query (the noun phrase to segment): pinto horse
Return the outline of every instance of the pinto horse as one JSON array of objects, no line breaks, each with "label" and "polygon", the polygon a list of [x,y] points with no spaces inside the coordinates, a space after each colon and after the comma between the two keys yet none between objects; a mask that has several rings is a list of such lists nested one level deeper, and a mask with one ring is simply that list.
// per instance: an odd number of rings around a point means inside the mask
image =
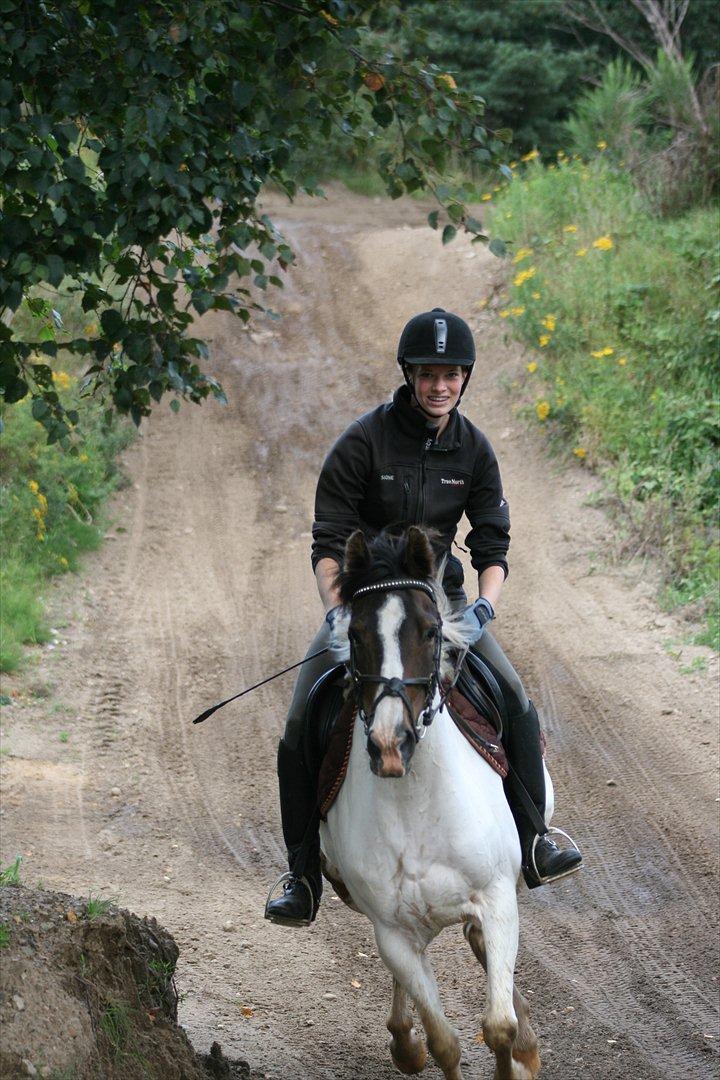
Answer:
[{"label": "pinto horse", "polygon": [[[471,948],[487,973],[487,1007],[483,1020],[484,1041],[496,1056],[495,1080],[533,1080],[540,1068],[537,1040],[529,1022],[529,1005],[513,984],[518,940],[517,882],[521,860],[519,840],[500,777],[458,731],[444,705],[443,690],[468,646],[459,617],[454,618],[434,572],[432,549],[424,531],[412,526],[400,540],[381,535],[369,547],[360,531],[351,536],[338,580],[345,615],[335,623],[335,648],[350,647],[350,675],[355,687],[357,704],[352,747],[345,781],[320,830],[325,875],[349,904],[372,920],[379,953],[394,978],[389,1024],[391,1056],[401,1073],[420,1073],[428,1060],[425,1042],[413,1027],[408,999],[415,1004],[425,1030],[428,1048],[447,1080],[461,1080],[459,1037],[445,1017],[426,949],[443,928],[460,922]],[[548,821],[552,809],[552,789],[548,779]]]}]

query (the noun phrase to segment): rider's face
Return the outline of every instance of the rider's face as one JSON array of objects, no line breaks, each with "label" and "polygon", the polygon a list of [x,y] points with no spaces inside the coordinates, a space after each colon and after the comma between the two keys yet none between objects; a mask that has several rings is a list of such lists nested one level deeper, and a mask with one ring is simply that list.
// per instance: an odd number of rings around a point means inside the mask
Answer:
[{"label": "rider's face", "polygon": [[448,415],[458,402],[463,386],[463,369],[458,366],[430,364],[431,365],[418,365],[412,368],[413,385],[416,398],[424,411],[439,420]]}]

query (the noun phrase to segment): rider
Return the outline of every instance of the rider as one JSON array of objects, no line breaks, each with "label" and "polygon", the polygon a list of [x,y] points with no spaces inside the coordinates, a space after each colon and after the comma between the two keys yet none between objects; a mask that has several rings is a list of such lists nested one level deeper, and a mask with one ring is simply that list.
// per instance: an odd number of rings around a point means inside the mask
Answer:
[{"label": "rider", "polygon": [[[463,512],[472,526],[466,540],[479,581],[479,599],[466,608],[466,617],[474,622],[478,639],[472,647],[490,668],[502,690],[506,702],[507,722],[504,744],[510,761],[542,817],[545,807],[545,785],[538,715],[518,676],[489,630],[506,575],[509,541],[509,510],[503,495],[497,460],[488,439],[457,410],[476,358],[470,327],[458,316],[437,307],[412,318],[402,332],[396,357],[406,379],[391,400],[359,418],[340,436],[323,464],[317,488],[313,529],[312,563],[326,617],[308,652],[327,649],[340,600],[334,581],[342,560],[346,540],[359,527],[369,536],[388,526],[422,524],[434,531],[436,556],[446,557],[443,586],[454,608],[467,605],[461,563],[449,550]],[[305,764],[301,745],[306,700],[313,685],[334,663],[331,653],[327,653],[305,664],[297,680],[277,758],[282,821],[290,868],[281,897],[267,904],[266,917],[288,925],[308,924],[315,916],[322,889],[318,842],[315,838],[305,874],[314,895],[291,873],[316,802],[316,785]],[[539,836],[519,797],[512,777],[505,785],[521,842],[523,874],[530,889],[580,868],[582,856],[575,846],[561,851],[547,835]]]}]

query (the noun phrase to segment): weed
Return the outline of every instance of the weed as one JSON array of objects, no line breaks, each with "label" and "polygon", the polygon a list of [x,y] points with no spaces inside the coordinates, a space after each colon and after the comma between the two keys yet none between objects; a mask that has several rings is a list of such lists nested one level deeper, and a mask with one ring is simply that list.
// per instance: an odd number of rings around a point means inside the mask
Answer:
[{"label": "weed", "polygon": [[707,671],[708,665],[707,657],[703,656],[695,656],[691,662],[680,667],[680,672],[685,675],[687,675]]},{"label": "weed", "polygon": [[133,1023],[132,1018],[134,1010],[124,1003],[111,1001],[106,1006],[100,1018],[99,1026],[111,1047],[114,1059],[126,1053],[132,1032]]},{"label": "weed", "polygon": [[105,899],[95,896],[91,893],[88,898],[85,908],[85,914],[90,919],[98,917],[107,913],[113,905],[117,905],[119,899],[115,898],[109,898]]},{"label": "weed", "polygon": [[65,744],[69,742],[69,733],[66,731],[61,731],[58,736],[61,743]]},{"label": "weed", "polygon": [[18,855],[11,864],[4,868],[0,869],[0,885],[20,885],[20,876],[19,872],[22,861],[22,856]]},{"label": "weed", "polygon": [[5,922],[0,923],[0,948],[4,948],[9,944],[11,936],[11,929],[9,923]]}]

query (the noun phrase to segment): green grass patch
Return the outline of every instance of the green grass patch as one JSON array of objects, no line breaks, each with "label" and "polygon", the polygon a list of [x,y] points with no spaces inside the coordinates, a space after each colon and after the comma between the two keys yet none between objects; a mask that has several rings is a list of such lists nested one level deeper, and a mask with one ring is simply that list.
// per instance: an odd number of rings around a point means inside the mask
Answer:
[{"label": "green grass patch", "polygon": [[[131,424],[122,421],[109,429],[104,423],[101,403],[81,395],[78,371],[69,363],[55,368],[55,387],[67,409],[77,409],[83,440],[72,455],[56,445],[47,445],[45,429],[33,418],[29,398],[0,410],[4,428],[0,444],[0,535],[4,554],[0,569],[0,670],[11,671],[22,663],[26,644],[39,644],[49,640],[42,599],[43,590],[51,577],[77,570],[83,553],[100,546],[104,529],[103,506],[108,496],[118,485],[120,478],[116,463],[117,454],[133,437]],[[95,334],[98,327],[75,325],[83,320],[70,301],[56,294],[49,319],[59,318],[75,333]],[[23,307],[17,317],[20,332],[29,338],[37,337],[37,319]]]},{"label": "green grass patch", "polygon": [[666,606],[690,605],[708,621],[702,643],[718,645],[718,587],[720,560],[715,514],[720,494],[720,416],[717,375],[720,263],[717,209],[697,209],[671,221],[658,219],[646,210],[629,177],[599,157],[589,163],[565,158],[552,168],[535,162],[497,195],[490,212],[492,232],[510,243],[508,286],[501,314],[513,334],[531,347],[525,384],[533,402],[528,411],[545,427],[555,444],[602,473],[627,531],[627,550],[660,555],[667,570]]},{"label": "green grass patch", "polygon": [[11,864],[4,868],[0,869],[0,885],[20,885],[20,866],[22,862],[22,856],[18,855]]},{"label": "green grass patch", "polygon": [[88,918],[92,919],[108,913],[111,907],[115,906],[118,902],[116,898],[101,898],[90,894],[85,905],[85,913]]},{"label": "green grass patch", "polygon": [[9,943],[11,939],[11,929],[10,924],[6,922],[2,922],[0,925],[0,948],[6,947]]}]

